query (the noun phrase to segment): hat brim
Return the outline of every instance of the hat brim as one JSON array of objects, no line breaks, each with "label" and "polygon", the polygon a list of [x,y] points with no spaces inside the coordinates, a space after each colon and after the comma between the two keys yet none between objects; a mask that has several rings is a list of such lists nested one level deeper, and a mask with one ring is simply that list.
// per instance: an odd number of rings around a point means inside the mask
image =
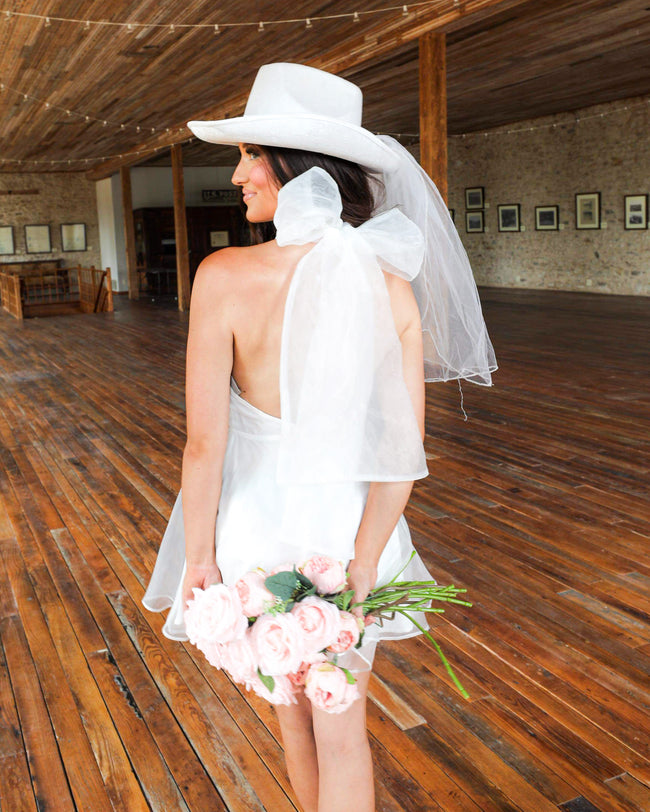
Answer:
[{"label": "hat brim", "polygon": [[398,158],[376,135],[360,126],[322,116],[293,114],[289,115],[245,115],[237,118],[212,121],[189,121],[187,127],[200,139],[210,143],[229,145],[246,143],[306,150],[342,158],[356,163],[372,172],[392,172],[398,167]]}]

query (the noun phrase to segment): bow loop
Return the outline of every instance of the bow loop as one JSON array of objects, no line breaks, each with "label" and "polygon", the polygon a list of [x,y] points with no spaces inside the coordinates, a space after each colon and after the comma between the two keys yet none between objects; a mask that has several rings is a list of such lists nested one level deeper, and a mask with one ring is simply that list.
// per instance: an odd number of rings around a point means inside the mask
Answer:
[{"label": "bow loop", "polygon": [[410,281],[419,274],[424,255],[424,240],[418,227],[401,212],[397,209],[392,209],[384,213],[374,217],[359,227],[356,231],[371,247],[381,268]]},{"label": "bow loop", "polygon": [[294,178],[279,190],[277,207],[274,219],[277,243],[281,246],[292,244],[304,244],[317,241],[324,236],[325,231],[329,228],[341,229],[343,225],[341,218],[342,203],[338,187],[330,175],[318,167],[314,168]]}]

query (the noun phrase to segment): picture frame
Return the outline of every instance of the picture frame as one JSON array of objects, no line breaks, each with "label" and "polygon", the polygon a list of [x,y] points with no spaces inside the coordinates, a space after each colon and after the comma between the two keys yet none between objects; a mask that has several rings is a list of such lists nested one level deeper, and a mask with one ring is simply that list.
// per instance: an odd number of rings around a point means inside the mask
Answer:
[{"label": "picture frame", "polygon": [[226,247],[230,245],[229,234],[228,230],[215,230],[209,232],[210,244],[210,248],[217,248]]},{"label": "picture frame", "polygon": [[451,208],[448,209],[448,211],[451,219],[455,224],[455,209]]},{"label": "picture frame", "polygon": [[521,229],[520,204],[500,204],[497,206],[498,222],[498,232],[519,232]]},{"label": "picture frame", "polygon": [[624,207],[625,215],[624,226],[626,230],[645,230],[648,226],[648,194],[641,194],[639,195],[626,195],[624,199]]},{"label": "picture frame", "polygon": [[559,205],[535,206],[535,229],[538,231],[559,230]]},{"label": "picture frame", "polygon": [[25,226],[25,240],[27,253],[51,253],[52,249],[51,245],[50,230],[49,224],[34,224]]},{"label": "picture frame", "polygon": [[87,251],[86,240],[86,227],[84,223],[73,223],[71,224],[61,224],[61,240],[63,252]]},{"label": "picture frame", "polygon": [[577,193],[575,196],[575,203],[576,229],[583,230],[596,230],[601,228],[601,207],[600,192],[591,192],[587,193]]},{"label": "picture frame", "polygon": [[467,187],[465,190],[465,197],[466,209],[470,210],[483,209],[485,200],[484,187]]},{"label": "picture frame", "polygon": [[15,246],[13,232],[13,226],[0,226],[0,255],[15,254]]},{"label": "picture frame", "polygon": [[484,233],[484,214],[483,210],[477,210],[475,211],[470,211],[466,212],[466,233]]}]

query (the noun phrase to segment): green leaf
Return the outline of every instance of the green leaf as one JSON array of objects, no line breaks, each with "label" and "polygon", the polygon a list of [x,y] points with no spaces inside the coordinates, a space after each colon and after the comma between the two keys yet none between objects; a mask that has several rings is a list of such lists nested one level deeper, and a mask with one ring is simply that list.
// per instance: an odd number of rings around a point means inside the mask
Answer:
[{"label": "green leaf", "polygon": [[307,592],[306,594],[313,594],[316,592],[316,588],[312,581],[308,578],[302,573],[298,571],[294,567],[294,573],[297,580],[300,584]]},{"label": "green leaf", "polygon": [[345,674],[348,684],[353,684],[357,683],[355,678],[349,670],[340,666],[338,666]]},{"label": "green leaf", "polygon": [[273,677],[266,675],[261,672],[259,668],[257,672],[259,677],[261,681],[268,690],[272,693],[274,689],[275,685],[275,681]]},{"label": "green leaf", "polygon": [[294,572],[283,571],[271,576],[268,576],[265,580],[265,586],[270,592],[278,597],[283,601],[289,601],[293,596],[299,583]]}]

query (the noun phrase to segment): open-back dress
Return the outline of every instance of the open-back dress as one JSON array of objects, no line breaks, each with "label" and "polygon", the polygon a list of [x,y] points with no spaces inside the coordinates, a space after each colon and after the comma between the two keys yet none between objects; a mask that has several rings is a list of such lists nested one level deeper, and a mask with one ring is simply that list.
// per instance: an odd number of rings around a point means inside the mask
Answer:
[{"label": "open-back dress", "polygon": [[[356,230],[340,221],[341,204],[337,186],[325,172],[313,169],[281,188],[275,220],[279,244],[315,242],[294,271],[285,307],[280,364],[281,418],[269,415],[242,398],[234,381],[230,392],[229,425],[215,535],[216,557],[225,584],[232,584],[248,570],[298,563],[315,553],[348,562],[354,555],[354,544],[371,481],[406,481],[426,476],[427,469],[417,422],[402,374],[400,342],[395,329],[382,268],[404,276],[416,270],[421,254],[418,229],[397,211],[376,217]],[[171,639],[186,640],[181,592],[186,557],[181,493],[171,515],[143,603],[152,612],[171,608],[162,632]],[[401,571],[400,580],[433,580],[413,548],[407,524],[401,516],[379,560],[377,585],[386,583]],[[399,614],[395,619],[368,628],[361,653],[368,663],[378,639],[399,639],[420,633],[418,627]],[[417,615],[418,624],[427,625],[423,615]]]}]

